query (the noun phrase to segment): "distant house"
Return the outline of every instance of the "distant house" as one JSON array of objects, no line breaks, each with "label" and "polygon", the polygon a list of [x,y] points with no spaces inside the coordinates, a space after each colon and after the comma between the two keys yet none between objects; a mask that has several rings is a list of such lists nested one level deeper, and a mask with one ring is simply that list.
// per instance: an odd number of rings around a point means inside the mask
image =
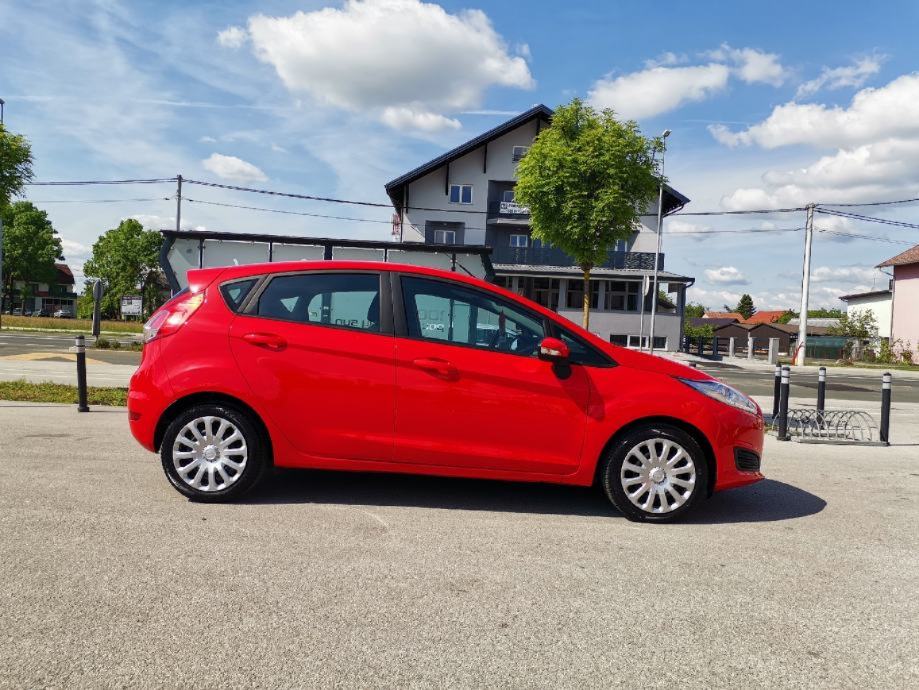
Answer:
[{"label": "distant house", "polygon": [[888,267],[893,268],[892,297],[892,313],[890,337],[891,341],[901,340],[904,347],[908,341],[912,350],[919,348],[919,244],[879,264],[877,268]]},{"label": "distant house", "polygon": [[17,280],[13,282],[13,293],[10,297],[10,302],[4,306],[12,310],[21,309],[23,313],[52,315],[59,310],[65,311],[72,315],[76,313],[76,302],[77,296],[74,291],[75,281],[72,271],[66,263],[55,263],[55,276],[52,282],[43,283]]},{"label": "distant house", "polygon": [[704,327],[708,326],[713,328],[717,328],[724,325],[735,323],[737,323],[737,320],[733,318],[716,318],[694,317],[690,319],[690,325],[694,327]]},{"label": "distant house", "polygon": [[719,319],[717,320],[728,319],[734,322],[744,322],[744,318],[743,315],[737,312],[723,312],[712,311],[704,313],[702,318],[708,320]]},{"label": "distant house", "polygon": [[775,310],[771,311],[758,311],[749,318],[744,320],[745,323],[752,324],[759,324],[763,323],[767,324],[776,322],[787,312],[783,310]]},{"label": "distant house", "polygon": [[[531,236],[530,211],[515,200],[516,168],[541,130],[551,126],[553,111],[540,104],[385,184],[395,211],[394,222],[400,241],[442,245],[490,246],[496,283],[553,310],[576,323],[580,323],[584,289],[582,271],[568,254]],[[610,247],[605,260],[593,269],[589,287],[591,310],[590,327],[593,332],[615,344],[631,347],[648,346],[652,292],[644,289],[655,268],[658,200],[656,196],[638,228],[631,236]],[[654,348],[675,351],[681,340],[686,291],[695,279],[664,270],[664,254],[658,260],[660,290],[669,297],[660,301],[656,318]],[[663,212],[665,216],[681,209],[690,200],[668,185],[663,186]]]},{"label": "distant house", "polygon": [[794,338],[791,329],[781,328],[782,324],[761,323],[757,324],[745,323],[729,323],[715,329],[714,335],[720,339],[727,340],[733,336],[740,347],[746,347],[747,340],[751,337],[755,339],[755,346],[758,350],[767,348],[769,339],[775,338],[779,340],[778,350],[781,354],[790,352],[791,343],[796,339],[797,330],[794,331]]},{"label": "distant house", "polygon": [[849,318],[870,310],[875,318],[879,337],[886,340],[890,338],[893,312],[892,308],[893,298],[893,289],[888,289],[843,295],[839,299],[846,303],[846,313]]}]

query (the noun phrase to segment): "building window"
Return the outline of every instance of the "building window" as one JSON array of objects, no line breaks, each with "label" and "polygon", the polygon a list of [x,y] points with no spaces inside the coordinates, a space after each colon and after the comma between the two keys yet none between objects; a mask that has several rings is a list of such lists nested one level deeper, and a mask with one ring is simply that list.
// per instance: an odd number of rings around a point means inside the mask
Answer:
[{"label": "building window", "polygon": [[614,246],[614,251],[619,252],[626,252],[628,248],[628,244],[627,240],[621,239],[615,241]]},{"label": "building window", "polygon": [[[627,347],[632,348],[648,348],[649,336],[628,335]],[[654,348],[662,350],[666,349],[667,341],[666,337],[660,336],[654,336]]]},{"label": "building window", "polygon": [[503,190],[502,195],[501,201],[508,203],[513,203],[515,200],[515,191],[511,189],[512,190]]},{"label": "building window", "polygon": [[558,306],[560,280],[549,278],[533,278],[533,295],[532,299],[538,304],[549,309],[556,310]]},{"label": "building window", "polygon": [[626,347],[628,343],[628,336],[624,334],[610,334],[609,339],[611,344],[618,345],[616,346]]},{"label": "building window", "polygon": [[513,162],[519,162],[525,156],[529,149],[529,147],[525,146],[514,146],[512,156]]},{"label": "building window", "polygon": [[472,204],[472,200],[473,186],[465,184],[461,185],[457,184],[458,185],[450,185],[450,190],[449,199],[450,203]]},{"label": "building window", "polygon": [[[574,309],[581,309],[583,306],[583,281],[575,279],[568,280],[566,299],[566,307]],[[593,310],[598,308],[599,288],[599,282],[592,280],[590,283],[590,306]]]},{"label": "building window", "polygon": [[510,234],[510,246],[517,248],[526,248],[528,245],[528,235],[524,234]]},{"label": "building window", "polygon": [[607,285],[604,297],[604,309],[612,311],[639,311],[639,296],[641,283],[628,281],[610,281]]},{"label": "building window", "polygon": [[434,244],[455,244],[455,230],[439,230],[434,230]]}]

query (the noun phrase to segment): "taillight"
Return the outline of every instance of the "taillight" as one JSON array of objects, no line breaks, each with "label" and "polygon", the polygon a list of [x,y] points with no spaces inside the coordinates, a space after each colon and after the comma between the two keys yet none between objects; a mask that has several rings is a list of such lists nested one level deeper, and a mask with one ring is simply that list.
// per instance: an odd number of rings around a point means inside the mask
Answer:
[{"label": "taillight", "polygon": [[191,317],[204,301],[204,292],[189,294],[176,301],[168,302],[150,317],[143,327],[143,339],[146,344],[156,338],[168,336],[175,332]]}]

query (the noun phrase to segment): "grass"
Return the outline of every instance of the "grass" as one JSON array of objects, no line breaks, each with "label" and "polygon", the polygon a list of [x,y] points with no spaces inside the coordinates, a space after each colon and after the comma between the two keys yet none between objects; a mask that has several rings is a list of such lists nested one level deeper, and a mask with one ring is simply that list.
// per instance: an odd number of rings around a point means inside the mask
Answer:
[{"label": "grass", "polygon": [[138,352],[143,349],[143,344],[139,342],[122,343],[118,340],[105,338],[100,336],[94,343],[93,347],[100,349],[125,350]]},{"label": "grass", "polygon": [[[892,363],[886,363],[862,361],[826,360],[808,358],[806,363],[809,365],[840,368],[867,368],[881,370],[896,370],[919,371],[919,365],[900,362]],[[779,358],[779,364],[792,364],[791,358]]]},{"label": "grass", "polygon": [[[76,386],[48,382],[36,383],[20,380],[8,382],[0,380],[0,400],[32,402],[77,404],[78,395]],[[107,406],[127,406],[127,388],[88,387],[88,405]]]},{"label": "grass", "polygon": [[[3,328],[31,329],[42,330],[53,330],[73,332],[91,332],[92,326],[92,319],[68,319],[45,317],[35,317],[15,316],[4,314],[1,319]],[[142,323],[138,321],[103,320],[100,325],[102,331],[113,333],[142,333]]]}]

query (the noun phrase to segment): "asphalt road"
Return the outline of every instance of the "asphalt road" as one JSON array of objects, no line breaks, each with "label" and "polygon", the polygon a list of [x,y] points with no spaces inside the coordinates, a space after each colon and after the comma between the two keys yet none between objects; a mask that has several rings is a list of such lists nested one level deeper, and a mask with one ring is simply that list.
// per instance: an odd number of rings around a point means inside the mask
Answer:
[{"label": "asphalt road", "polygon": [[[827,408],[833,408],[835,401],[849,400],[880,403],[882,369],[875,373],[853,372],[840,368],[827,368]],[[701,365],[699,369],[722,380],[749,395],[773,396],[774,372],[745,369],[729,364],[711,362]],[[817,392],[817,373],[810,370],[793,370],[791,376],[791,396],[816,400]],[[919,378],[900,376],[893,369],[893,400],[901,402],[919,402]]]},{"label": "asphalt road", "polygon": [[[49,361],[54,361],[53,354],[66,354],[74,344],[74,336],[70,334],[59,334],[42,332],[12,331],[2,330],[0,334],[0,359],[11,356],[34,355],[45,355]],[[140,352],[99,349],[88,347],[89,356],[100,361],[111,364],[122,364],[136,366],[140,360]],[[129,341],[133,336],[111,336],[122,341]],[[87,342],[91,343],[92,339],[88,337]]]},{"label": "asphalt road", "polygon": [[661,526],[627,523],[592,490],[506,483],[341,473],[276,472],[242,504],[207,505],[188,502],[168,486],[155,456],[140,449],[129,436],[123,409],[78,414],[71,407],[0,404],[0,687],[331,687],[916,687],[919,683],[919,446],[839,448],[767,441],[765,468],[770,480],[714,497],[685,524]]}]

